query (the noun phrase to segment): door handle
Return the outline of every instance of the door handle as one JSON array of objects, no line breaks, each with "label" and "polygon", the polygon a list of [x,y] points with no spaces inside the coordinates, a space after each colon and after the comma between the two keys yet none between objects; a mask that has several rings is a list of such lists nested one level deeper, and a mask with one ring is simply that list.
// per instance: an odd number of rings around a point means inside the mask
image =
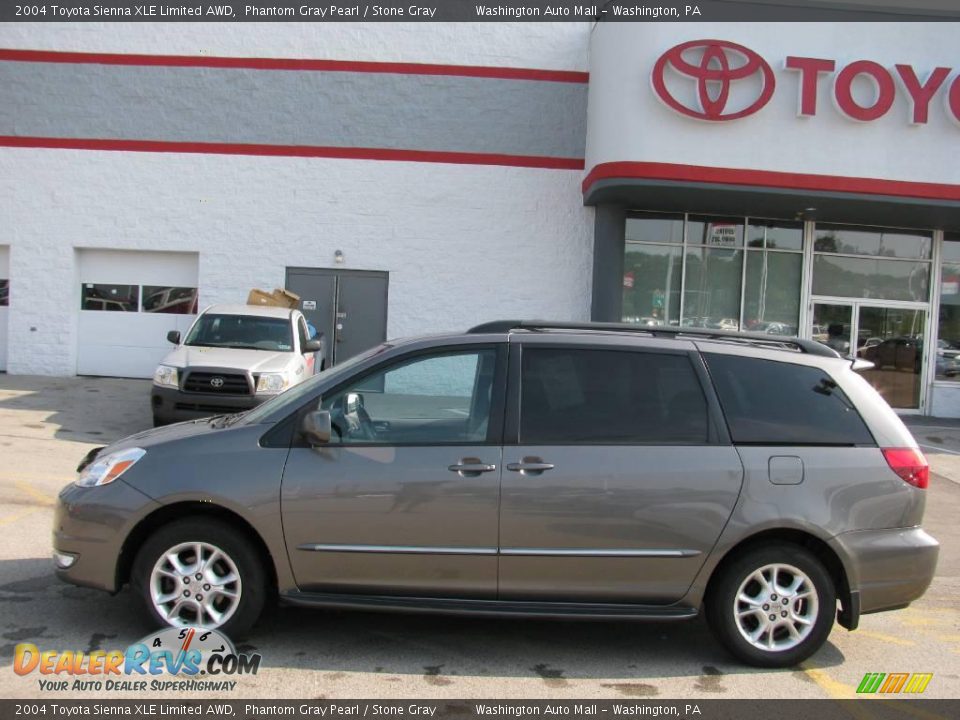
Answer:
[{"label": "door handle", "polygon": [[479,458],[463,458],[456,464],[448,465],[448,471],[456,472],[463,477],[476,477],[484,473],[496,471],[497,465],[493,464],[482,463]]},{"label": "door handle", "polygon": [[524,475],[537,475],[543,472],[554,468],[554,464],[543,462],[541,458],[537,457],[524,457],[520,463],[510,463],[506,466],[509,471],[519,472]]}]

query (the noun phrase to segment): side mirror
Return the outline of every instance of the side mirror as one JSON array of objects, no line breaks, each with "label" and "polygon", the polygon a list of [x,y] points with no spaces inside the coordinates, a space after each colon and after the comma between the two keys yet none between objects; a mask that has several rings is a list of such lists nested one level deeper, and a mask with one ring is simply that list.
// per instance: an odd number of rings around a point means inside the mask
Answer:
[{"label": "side mirror", "polygon": [[181,335],[179,331],[169,331],[166,337],[169,342],[175,345],[179,345],[180,343]]},{"label": "side mirror", "polygon": [[303,352],[309,353],[314,352],[319,352],[322,348],[322,341],[318,339],[312,339],[305,342],[303,348]]},{"label": "side mirror", "polygon": [[332,430],[330,412],[325,410],[309,412],[305,415],[302,422],[301,432],[311,446],[322,445],[329,443],[331,438]]}]

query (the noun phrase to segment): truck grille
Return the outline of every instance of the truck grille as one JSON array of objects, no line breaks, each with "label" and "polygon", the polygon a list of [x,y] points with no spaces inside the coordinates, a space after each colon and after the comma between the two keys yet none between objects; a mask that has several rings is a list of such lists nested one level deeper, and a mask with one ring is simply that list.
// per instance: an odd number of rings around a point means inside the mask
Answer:
[{"label": "truck grille", "polygon": [[252,392],[246,376],[242,374],[234,374],[211,372],[190,372],[185,379],[183,389],[187,392],[204,393],[222,395],[248,395]]}]

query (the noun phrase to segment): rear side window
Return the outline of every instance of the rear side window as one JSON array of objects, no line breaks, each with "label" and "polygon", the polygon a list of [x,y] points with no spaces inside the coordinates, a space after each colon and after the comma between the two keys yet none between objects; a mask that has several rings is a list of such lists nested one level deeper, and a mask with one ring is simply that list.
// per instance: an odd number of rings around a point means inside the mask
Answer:
[{"label": "rear side window", "polygon": [[705,444],[708,432],[707,405],[699,382],[688,356],[641,352],[582,349],[525,347],[522,354],[520,443],[528,444]]},{"label": "rear side window", "polygon": [[874,440],[859,414],[846,395],[829,375],[818,368],[768,360],[707,353],[704,357],[718,394],[734,443],[765,445],[874,445]]}]

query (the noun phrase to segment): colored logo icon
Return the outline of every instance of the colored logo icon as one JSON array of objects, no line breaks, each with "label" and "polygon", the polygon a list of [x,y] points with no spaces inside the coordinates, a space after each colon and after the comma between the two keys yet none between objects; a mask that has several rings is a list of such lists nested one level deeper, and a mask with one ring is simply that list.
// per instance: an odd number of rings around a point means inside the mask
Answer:
[{"label": "colored logo icon", "polygon": [[901,693],[916,694],[923,693],[933,676],[933,673],[866,673],[857,689],[857,694],[874,694],[879,693],[888,694]]},{"label": "colored logo icon", "polygon": [[[652,72],[652,82],[655,93],[668,107],[685,116],[708,121],[725,121],[745,117],[756,113],[768,103],[775,91],[775,77],[769,64],[757,53],[739,44],[720,40],[696,40],[680,44],[668,50],[657,60]],[[757,96],[750,101],[742,102],[732,109],[727,109],[737,85],[747,86]],[[668,72],[681,76],[689,87],[689,93],[677,90],[684,84],[669,83]]]}]

